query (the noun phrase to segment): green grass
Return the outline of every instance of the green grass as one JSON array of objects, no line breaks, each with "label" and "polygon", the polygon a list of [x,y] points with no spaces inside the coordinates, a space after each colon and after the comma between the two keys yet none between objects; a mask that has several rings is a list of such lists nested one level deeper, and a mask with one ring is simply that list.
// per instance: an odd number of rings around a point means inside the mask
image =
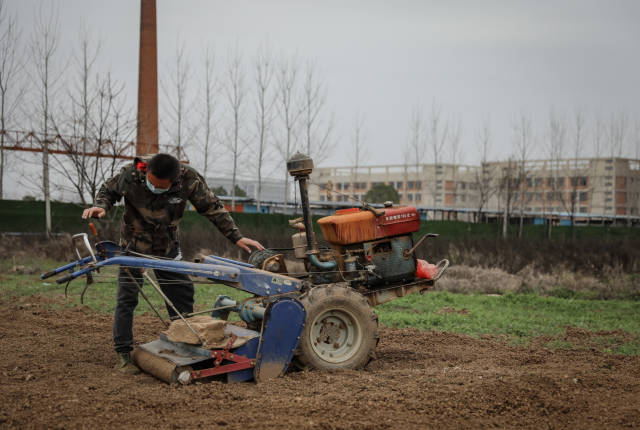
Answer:
[{"label": "green grass", "polygon": [[[531,294],[507,294],[500,296],[454,294],[448,292],[430,292],[423,295],[413,294],[375,308],[382,324],[392,327],[413,327],[423,330],[433,330],[464,334],[476,337],[487,335],[506,339],[512,343],[525,345],[538,336],[548,336],[545,346],[552,348],[579,348],[572,338],[564,336],[568,327],[575,327],[593,332],[589,338],[590,346],[606,352],[636,355],[640,355],[640,301],[621,300],[586,300],[571,298],[547,297]],[[9,260],[0,260],[0,293],[5,297],[12,295],[25,296],[38,295],[51,298],[51,306],[78,306],[80,293],[85,283],[81,279],[70,283],[68,299],[64,300],[64,286],[57,285],[53,280],[41,281],[37,275],[20,275],[7,273],[14,263]],[[85,304],[101,313],[113,313],[117,284],[115,279],[116,268],[109,268],[96,275],[96,283],[90,286],[85,296]],[[237,300],[249,297],[246,293],[224,286],[212,284],[197,284],[195,297],[196,311],[211,308],[217,296],[221,294],[228,295]],[[162,300],[147,282],[144,290],[162,314],[167,315]],[[48,260],[31,262],[41,271],[46,271],[61,264]],[[151,312],[147,304],[141,298],[136,314]]]},{"label": "green grass", "polygon": [[[66,307],[72,307],[80,304],[80,296],[85,284],[84,278],[77,279],[69,284],[66,301],[64,295],[65,286],[55,283],[56,276],[43,281],[39,279],[39,274],[30,275],[10,274],[6,273],[14,264],[10,261],[0,259],[0,294],[4,295],[31,296],[36,295],[53,299],[52,306],[59,306],[58,303],[62,303]],[[102,270],[99,274],[94,275],[94,283],[89,286],[84,296],[84,304],[101,313],[113,313],[115,306],[115,300],[117,289],[117,268],[110,267]],[[250,296],[250,294],[223,285],[213,284],[197,284],[195,291],[195,311],[212,308],[218,295],[227,295],[236,300],[241,300]],[[148,282],[144,284],[143,290],[154,306],[166,317],[166,312],[164,301]],[[34,267],[38,267],[42,272],[61,265],[61,263],[45,260],[34,262]],[[139,297],[139,304],[134,314],[138,315],[148,312],[152,312],[149,306],[142,297]]]},{"label": "green grass", "polygon": [[[381,323],[394,327],[414,327],[426,330],[434,330],[466,334],[473,336],[487,335],[504,336],[514,343],[526,343],[536,336],[562,336],[570,325],[593,332],[622,330],[631,334],[634,339],[629,342],[625,342],[623,347],[616,342],[615,335],[595,336],[596,340],[602,337],[603,348],[631,354],[640,354],[640,301],[605,300],[583,300],[546,297],[530,294],[507,294],[502,296],[470,295],[455,294],[446,292],[433,292],[422,295],[411,295],[377,307]],[[465,313],[451,312],[437,312],[445,308],[452,308],[458,311],[466,309]],[[570,342],[559,339],[552,346],[559,347]]]}]

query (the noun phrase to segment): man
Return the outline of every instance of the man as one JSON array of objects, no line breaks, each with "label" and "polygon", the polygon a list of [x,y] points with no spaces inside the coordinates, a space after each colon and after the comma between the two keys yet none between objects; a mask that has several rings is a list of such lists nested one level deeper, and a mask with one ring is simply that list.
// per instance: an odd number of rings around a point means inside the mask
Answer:
[{"label": "man", "polygon": [[[206,217],[230,240],[250,254],[251,248],[264,249],[260,243],[251,239],[242,237],[233,220],[220,201],[207,186],[204,178],[191,167],[183,165],[173,156],[166,154],[158,154],[149,159],[136,158],[132,164],[125,167],[115,176],[102,185],[96,197],[94,207],[83,210],[82,219],[91,217],[102,218],[111,207],[123,197],[125,209],[121,224],[120,245],[125,250],[138,253],[174,259],[181,259],[178,237],[178,225],[189,200],[198,212]],[[116,369],[128,374],[139,373],[138,369],[131,361],[130,353],[133,345],[133,313],[138,301],[138,292],[143,283],[141,269],[121,267],[119,271],[117,301],[114,317],[113,333],[117,360]],[[159,270],[154,270],[155,275],[162,290],[181,313],[193,312],[194,287],[188,276]],[[175,316],[174,310],[167,305],[169,316]]]}]

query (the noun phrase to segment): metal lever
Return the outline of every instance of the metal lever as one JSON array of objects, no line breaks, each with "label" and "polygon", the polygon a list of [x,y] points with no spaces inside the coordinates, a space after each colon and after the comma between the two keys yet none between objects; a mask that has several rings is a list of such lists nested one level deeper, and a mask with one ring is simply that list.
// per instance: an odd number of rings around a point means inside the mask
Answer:
[{"label": "metal lever", "polygon": [[403,251],[403,255],[406,259],[407,258],[417,249],[426,238],[431,237],[438,237],[439,235],[440,234],[432,233],[427,233],[409,250],[405,250]]},{"label": "metal lever", "polygon": [[82,245],[84,245],[90,254],[91,258],[94,263],[98,263],[94,253],[89,241],[87,233],[80,233],[72,236],[72,241],[74,244],[75,250],[79,260],[83,259],[78,249],[78,242],[80,241]]}]

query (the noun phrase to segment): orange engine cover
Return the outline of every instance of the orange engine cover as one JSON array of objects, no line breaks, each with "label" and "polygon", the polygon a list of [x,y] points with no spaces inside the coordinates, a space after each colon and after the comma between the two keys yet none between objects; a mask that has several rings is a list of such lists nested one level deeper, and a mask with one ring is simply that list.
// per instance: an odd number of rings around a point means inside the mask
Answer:
[{"label": "orange engine cover", "polygon": [[318,220],[321,229],[326,240],[333,245],[346,245],[371,241],[397,235],[406,234],[418,231],[420,223],[420,218],[415,206],[400,206],[382,209],[385,214],[377,217],[370,211],[353,208],[336,211],[335,215],[324,217]]}]

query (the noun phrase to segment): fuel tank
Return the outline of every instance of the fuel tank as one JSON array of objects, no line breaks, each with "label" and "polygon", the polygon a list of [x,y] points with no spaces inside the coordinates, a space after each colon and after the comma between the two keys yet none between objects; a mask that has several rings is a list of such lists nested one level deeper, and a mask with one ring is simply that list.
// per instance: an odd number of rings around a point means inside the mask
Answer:
[{"label": "fuel tank", "polygon": [[344,209],[336,211],[335,215],[324,217],[318,220],[325,239],[333,245],[347,245],[375,240],[398,235],[408,234],[419,230],[420,218],[416,208],[412,206],[398,206],[378,210],[383,214],[376,216],[372,211],[355,208]]}]

